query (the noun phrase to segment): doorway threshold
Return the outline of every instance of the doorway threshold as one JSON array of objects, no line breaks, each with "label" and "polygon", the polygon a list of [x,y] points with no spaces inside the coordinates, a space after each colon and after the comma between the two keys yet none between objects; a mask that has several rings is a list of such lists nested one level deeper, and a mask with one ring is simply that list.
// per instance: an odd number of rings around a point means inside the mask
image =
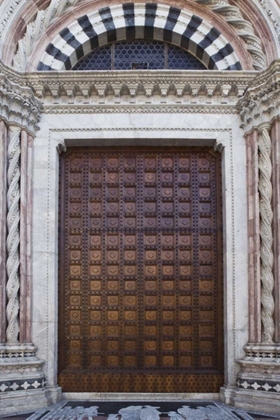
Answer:
[{"label": "doorway threshold", "polygon": [[65,400],[77,400],[84,401],[88,400],[103,401],[179,401],[194,400],[219,401],[219,393],[107,393],[85,392],[80,393],[78,392],[67,392],[62,394]]}]

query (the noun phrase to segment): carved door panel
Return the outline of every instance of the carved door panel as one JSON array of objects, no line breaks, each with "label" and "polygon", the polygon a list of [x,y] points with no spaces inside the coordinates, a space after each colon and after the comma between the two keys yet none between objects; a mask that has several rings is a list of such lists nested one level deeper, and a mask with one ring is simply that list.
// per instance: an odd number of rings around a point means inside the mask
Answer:
[{"label": "carved door panel", "polygon": [[222,277],[221,210],[220,192],[221,188],[220,169],[220,157],[207,149],[166,148],[162,149],[123,148],[94,150],[71,149],[61,159],[60,220],[59,365],[59,383],[66,392],[218,392],[223,383]]}]

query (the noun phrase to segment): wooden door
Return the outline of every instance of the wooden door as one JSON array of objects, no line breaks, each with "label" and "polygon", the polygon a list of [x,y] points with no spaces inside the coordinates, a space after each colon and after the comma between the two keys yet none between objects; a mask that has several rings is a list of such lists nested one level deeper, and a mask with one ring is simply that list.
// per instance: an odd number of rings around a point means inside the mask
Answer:
[{"label": "wooden door", "polygon": [[217,392],[223,384],[222,272],[222,245],[220,156],[209,149],[177,148],[96,148],[92,149],[71,149],[61,158],[60,217],[59,359],[59,383],[65,392]]}]

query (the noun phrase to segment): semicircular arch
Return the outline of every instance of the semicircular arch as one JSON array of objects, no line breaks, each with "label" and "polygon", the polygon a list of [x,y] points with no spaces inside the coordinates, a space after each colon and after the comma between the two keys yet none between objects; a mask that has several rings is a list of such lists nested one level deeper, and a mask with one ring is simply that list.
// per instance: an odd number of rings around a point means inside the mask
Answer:
[{"label": "semicircular arch", "polygon": [[67,27],[60,31],[48,46],[42,56],[38,65],[38,70],[70,70],[84,56],[94,49],[112,42],[127,39],[151,39],[168,42],[178,46],[190,52],[206,65],[207,69],[226,70],[242,70],[241,65],[237,55],[232,46],[224,36],[214,27],[203,19],[196,15],[174,7],[153,3],[125,3],[125,4],[106,7],[80,17]]}]

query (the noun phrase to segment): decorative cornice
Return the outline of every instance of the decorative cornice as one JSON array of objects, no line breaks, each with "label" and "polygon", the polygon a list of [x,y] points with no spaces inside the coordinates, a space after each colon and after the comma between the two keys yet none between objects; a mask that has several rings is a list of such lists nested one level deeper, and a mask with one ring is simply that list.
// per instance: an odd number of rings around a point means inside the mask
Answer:
[{"label": "decorative cornice", "polygon": [[36,74],[30,73],[26,82],[31,87],[35,94],[44,103],[44,113],[96,113],[105,112],[109,113],[158,112],[173,112],[236,113],[236,103],[256,73],[243,73],[241,78],[239,72],[223,73],[212,71],[191,72],[173,71],[162,71],[148,72],[144,71],[132,72],[113,71],[109,72],[64,72],[56,74],[52,72]]},{"label": "decorative cornice", "polygon": [[155,113],[162,112],[195,113],[237,113],[236,106],[238,100],[244,93],[248,86],[254,79],[258,73],[233,71],[232,72],[163,70],[150,72],[142,70],[129,72],[124,71],[98,72],[58,72],[20,73],[0,63],[0,118],[25,128],[32,133],[36,131],[41,112],[52,114],[91,113],[125,113],[148,112]]},{"label": "decorative cornice", "polygon": [[240,114],[242,122],[241,127],[244,128],[246,133],[258,128],[262,124],[266,123],[271,124],[272,121],[280,117],[280,59],[271,64],[271,66],[265,71],[255,77],[251,82],[243,97],[238,101],[237,108]]},{"label": "decorative cornice", "polygon": [[22,80],[24,86],[12,82],[6,75],[1,73],[0,76],[0,119],[2,119],[8,123],[19,127],[25,129],[32,134],[34,134],[38,128],[37,125],[40,119],[41,105],[40,101],[35,97],[30,88],[24,85],[24,80]]}]

